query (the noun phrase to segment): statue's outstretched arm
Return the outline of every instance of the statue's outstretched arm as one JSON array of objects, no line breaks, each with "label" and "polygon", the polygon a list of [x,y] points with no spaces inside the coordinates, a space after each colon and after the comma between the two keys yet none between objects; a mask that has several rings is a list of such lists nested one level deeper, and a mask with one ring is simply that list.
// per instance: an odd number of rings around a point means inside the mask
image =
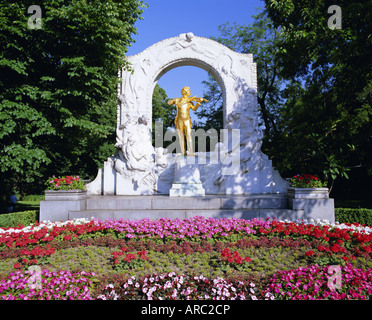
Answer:
[{"label": "statue's outstretched arm", "polygon": [[198,98],[194,97],[196,98],[193,97],[193,101],[197,102],[196,104],[191,106],[191,109],[194,111],[196,111],[199,107],[203,101],[207,102],[209,101],[203,98]]}]

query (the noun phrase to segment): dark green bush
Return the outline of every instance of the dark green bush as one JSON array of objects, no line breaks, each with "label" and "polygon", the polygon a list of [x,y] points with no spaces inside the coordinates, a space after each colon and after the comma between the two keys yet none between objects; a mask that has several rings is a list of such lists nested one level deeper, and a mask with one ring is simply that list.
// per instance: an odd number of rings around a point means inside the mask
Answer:
[{"label": "dark green bush", "polygon": [[33,211],[29,211],[17,212],[6,214],[1,214],[0,217],[0,227],[16,227],[20,224],[26,226],[34,222],[39,219],[39,215],[38,211],[34,210]]},{"label": "dark green bush", "polygon": [[353,223],[358,222],[356,223],[364,224],[370,226],[372,226],[372,209],[358,208],[335,208],[335,220],[341,223]]}]

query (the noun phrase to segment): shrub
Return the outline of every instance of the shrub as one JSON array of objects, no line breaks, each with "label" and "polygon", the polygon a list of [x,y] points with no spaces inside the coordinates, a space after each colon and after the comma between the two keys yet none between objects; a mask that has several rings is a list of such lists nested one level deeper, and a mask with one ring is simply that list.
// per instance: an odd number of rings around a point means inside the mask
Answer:
[{"label": "shrub", "polygon": [[34,210],[33,211],[13,212],[15,213],[4,214],[0,215],[0,227],[4,228],[11,227],[16,227],[20,224],[24,226],[27,226],[39,219],[39,215],[38,211]]},{"label": "shrub", "polygon": [[21,201],[34,202],[38,202],[43,201],[45,200],[45,196],[44,194],[42,195],[26,195],[22,197]]},{"label": "shrub", "polygon": [[341,223],[355,223],[364,224],[370,226],[372,226],[372,209],[358,208],[335,208],[335,220]]}]

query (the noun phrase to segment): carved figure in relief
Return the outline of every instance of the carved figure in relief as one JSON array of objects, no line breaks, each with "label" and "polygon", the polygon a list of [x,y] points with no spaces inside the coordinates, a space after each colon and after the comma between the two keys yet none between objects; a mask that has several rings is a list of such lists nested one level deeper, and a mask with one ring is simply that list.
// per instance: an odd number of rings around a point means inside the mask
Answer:
[{"label": "carved figure in relief", "polygon": [[[176,105],[177,111],[177,115],[175,120],[175,124],[177,132],[179,139],[180,146],[182,154],[186,154],[185,143],[185,138],[186,136],[188,156],[194,156],[194,149],[192,144],[192,140],[191,133],[192,124],[189,112],[190,108],[195,112],[199,107],[203,101],[208,102],[206,99],[193,96],[194,97],[190,97],[191,93],[190,88],[187,86],[181,89],[182,97],[167,101],[169,105]],[[193,102],[196,102],[195,106]]]}]

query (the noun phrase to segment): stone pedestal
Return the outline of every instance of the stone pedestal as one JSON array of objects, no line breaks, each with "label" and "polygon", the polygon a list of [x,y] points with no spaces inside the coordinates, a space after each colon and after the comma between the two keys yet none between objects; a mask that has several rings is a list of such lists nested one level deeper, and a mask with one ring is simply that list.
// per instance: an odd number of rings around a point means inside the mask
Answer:
[{"label": "stone pedestal", "polygon": [[169,192],[169,197],[180,197],[184,196],[186,197],[205,196],[205,189],[204,189],[200,179],[200,171],[196,162],[196,158],[193,156],[183,157],[185,156],[177,156],[175,163],[175,176],[174,181],[171,188]]},{"label": "stone pedestal", "polygon": [[87,191],[85,190],[46,190],[45,193],[45,201],[40,201],[40,214],[39,221],[48,220],[52,222],[61,221],[65,221],[69,219],[69,211],[81,211],[86,209],[86,202],[88,198]]},{"label": "stone pedestal", "polygon": [[333,223],[335,222],[334,209],[334,199],[329,198],[328,188],[288,188],[288,205],[289,209],[296,210],[304,210],[304,219],[310,220],[311,219],[326,219]]},{"label": "stone pedestal", "polygon": [[87,190],[83,190],[77,189],[75,190],[46,190],[45,193],[45,201],[66,201],[64,200],[70,201],[83,200],[87,198]]},{"label": "stone pedestal", "polygon": [[288,198],[297,199],[328,199],[329,197],[329,189],[327,188],[295,188],[291,187],[289,188],[288,189]]}]

